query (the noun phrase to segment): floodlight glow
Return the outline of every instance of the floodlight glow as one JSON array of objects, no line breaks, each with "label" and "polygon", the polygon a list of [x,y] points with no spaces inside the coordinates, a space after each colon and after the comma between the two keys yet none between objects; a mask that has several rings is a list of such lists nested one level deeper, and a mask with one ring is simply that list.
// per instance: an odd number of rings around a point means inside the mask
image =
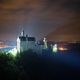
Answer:
[{"label": "floodlight glow", "polygon": [[17,49],[15,48],[11,50],[7,53],[11,53],[14,57],[15,56],[17,55]]}]

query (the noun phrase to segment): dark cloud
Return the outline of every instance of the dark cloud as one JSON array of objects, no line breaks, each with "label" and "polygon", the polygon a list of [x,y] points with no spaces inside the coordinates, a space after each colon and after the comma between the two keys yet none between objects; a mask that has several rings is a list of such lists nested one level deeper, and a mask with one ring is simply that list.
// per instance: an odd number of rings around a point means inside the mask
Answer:
[{"label": "dark cloud", "polygon": [[80,13],[80,0],[68,0],[61,6],[64,7],[66,9],[72,10],[75,11],[79,11]]},{"label": "dark cloud", "polygon": [[0,0],[0,3],[3,3],[1,4],[5,3],[9,3],[13,1],[14,0]]},{"label": "dark cloud", "polygon": [[9,0],[0,0],[0,3],[5,3]]},{"label": "dark cloud", "polygon": [[15,14],[23,12],[25,14],[32,11],[32,8],[22,8],[10,9],[5,9],[1,8],[0,11],[1,14],[2,12],[5,13],[11,14]]},{"label": "dark cloud", "polygon": [[46,3],[46,6],[47,8],[55,4],[56,0],[44,0],[44,3]]}]

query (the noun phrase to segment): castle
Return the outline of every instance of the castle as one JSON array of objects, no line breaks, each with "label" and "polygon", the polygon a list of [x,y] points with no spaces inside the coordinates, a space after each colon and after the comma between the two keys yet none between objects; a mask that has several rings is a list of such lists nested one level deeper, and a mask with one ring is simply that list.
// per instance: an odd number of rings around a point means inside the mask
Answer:
[{"label": "castle", "polygon": [[43,49],[47,49],[47,42],[46,38],[44,38],[43,43],[44,44],[41,44],[37,42],[35,37],[29,37],[29,36],[24,34],[24,30],[23,30],[20,35],[17,39],[17,52],[20,52],[18,53],[26,51],[30,49],[34,51],[35,52],[41,53]]}]

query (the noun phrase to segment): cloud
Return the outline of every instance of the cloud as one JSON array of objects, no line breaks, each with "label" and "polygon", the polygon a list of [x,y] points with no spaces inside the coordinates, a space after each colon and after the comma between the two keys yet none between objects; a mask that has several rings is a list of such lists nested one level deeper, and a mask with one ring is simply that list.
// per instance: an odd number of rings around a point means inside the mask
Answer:
[{"label": "cloud", "polygon": [[[2,36],[1,38],[5,37],[6,39],[7,37],[11,39],[11,35],[14,36],[12,35],[16,36],[16,35],[20,30],[19,26],[20,27],[24,27],[25,30],[27,34],[34,36],[41,37],[53,31],[58,27],[64,26],[70,23],[74,20],[75,25],[77,23],[75,22],[80,21],[80,20],[78,20],[79,18],[79,8],[80,10],[79,0],[3,0],[3,3],[2,0],[1,0],[0,5],[0,36]],[[12,38],[13,40],[13,37]]]},{"label": "cloud", "polygon": [[66,9],[73,11],[79,11],[80,13],[80,0],[67,0],[63,5],[62,3],[62,7],[64,7]]},{"label": "cloud", "polygon": [[8,3],[12,1],[13,0],[0,0],[0,3]]}]

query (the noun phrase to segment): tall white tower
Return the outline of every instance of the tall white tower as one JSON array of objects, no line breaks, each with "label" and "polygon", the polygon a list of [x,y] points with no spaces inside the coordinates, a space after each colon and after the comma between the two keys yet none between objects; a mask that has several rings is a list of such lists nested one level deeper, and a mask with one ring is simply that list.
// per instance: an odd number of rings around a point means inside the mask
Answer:
[{"label": "tall white tower", "polygon": [[19,53],[25,51],[26,51],[27,47],[26,42],[27,44],[27,39],[25,35],[24,34],[24,29],[21,33],[21,34],[17,39],[17,50]]},{"label": "tall white tower", "polygon": [[17,39],[17,52],[20,53],[20,41],[21,43],[19,36]]},{"label": "tall white tower", "polygon": [[43,43],[44,41],[44,49],[47,49],[48,48],[47,44],[47,40],[44,36]]}]

